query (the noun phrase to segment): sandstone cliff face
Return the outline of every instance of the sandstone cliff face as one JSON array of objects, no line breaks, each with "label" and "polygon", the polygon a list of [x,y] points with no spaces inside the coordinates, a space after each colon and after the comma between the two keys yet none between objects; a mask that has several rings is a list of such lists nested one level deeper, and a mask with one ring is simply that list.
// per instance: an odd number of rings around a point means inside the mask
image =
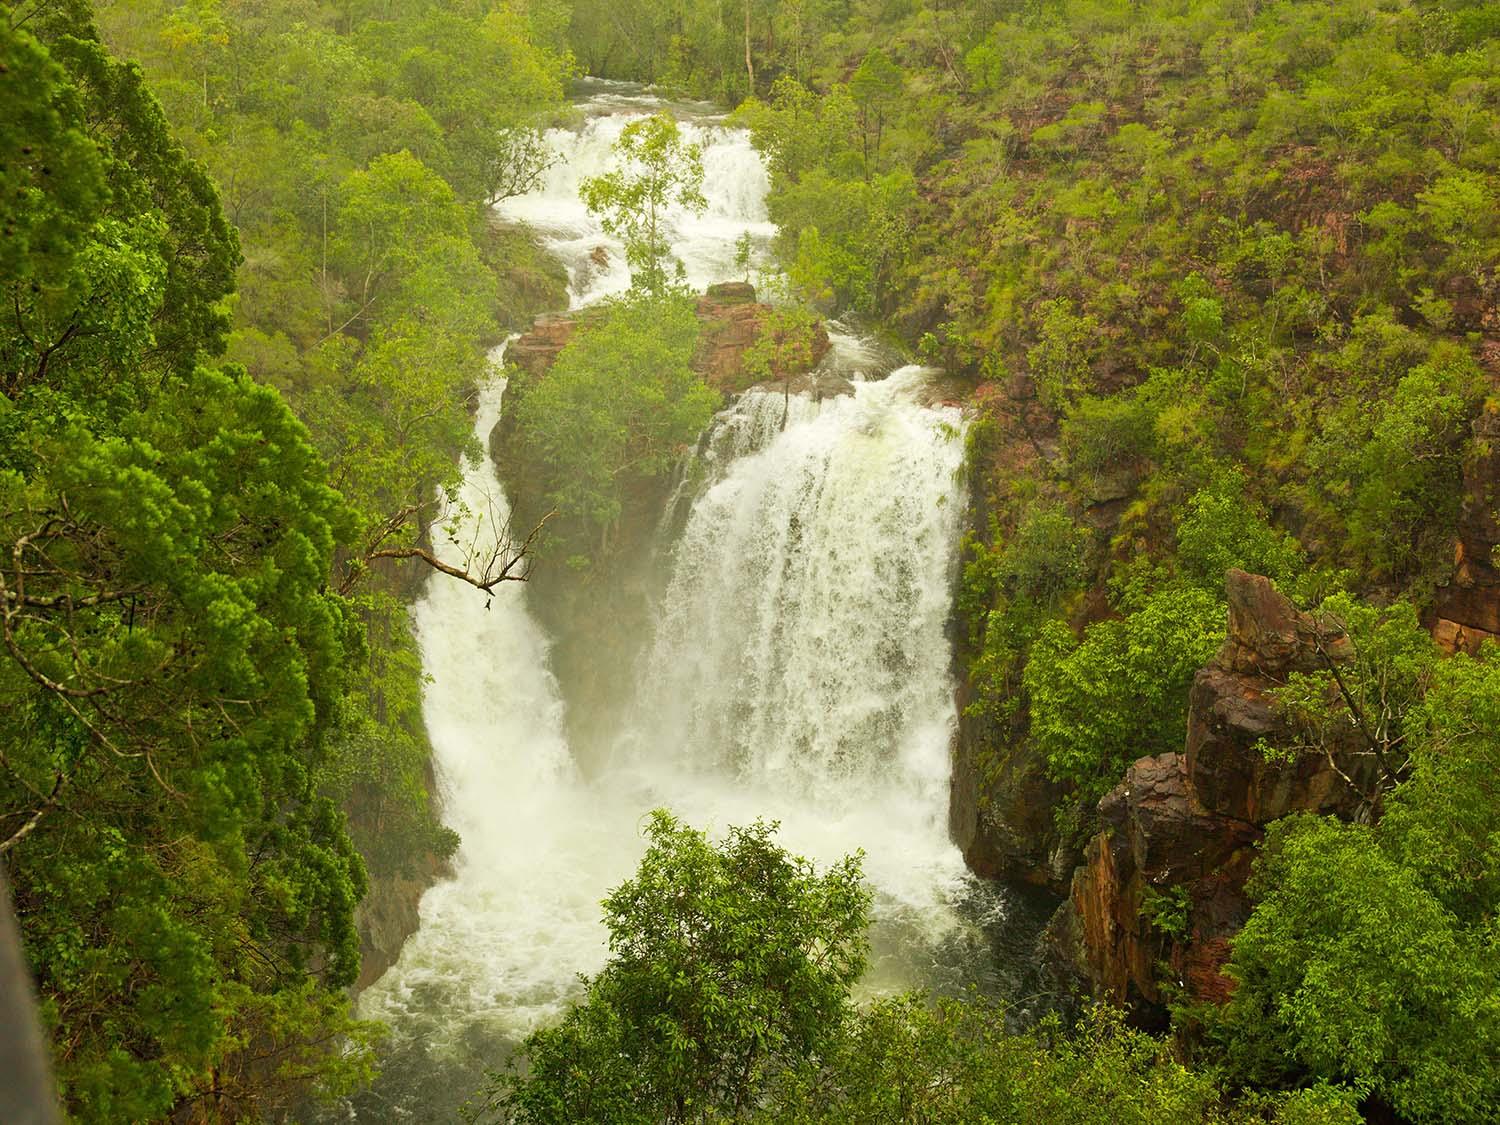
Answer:
[{"label": "sandstone cliff face", "polygon": [[1433,637],[1446,652],[1476,652],[1483,640],[1500,638],[1500,567],[1496,566],[1495,551],[1500,542],[1500,410],[1490,404],[1474,422],[1476,450],[1465,465],[1464,499],[1457,531],[1454,576],[1437,594]]},{"label": "sandstone cliff face", "polygon": [[[1297,811],[1353,816],[1361,806],[1361,790],[1373,786],[1374,763],[1363,754],[1353,731],[1333,750],[1333,759],[1306,753],[1286,762],[1268,760],[1257,746],[1262,739],[1288,744],[1294,737],[1270,693],[1289,674],[1347,660],[1352,655],[1347,637],[1320,628],[1261,577],[1232,570],[1228,576],[1229,630],[1225,645],[1198,674],[1192,687],[1185,751],[1138,760],[1099,806],[1103,829],[1090,841],[1055,929],[1070,937],[1072,955],[1096,992],[1120,1002],[1159,1004],[1163,997],[1162,965],[1194,999],[1224,1000],[1233,985],[1220,971],[1229,954],[1229,941],[1249,914],[1243,889],[1265,824]],[[1143,908],[1167,904],[1176,924],[1158,926]]]}]

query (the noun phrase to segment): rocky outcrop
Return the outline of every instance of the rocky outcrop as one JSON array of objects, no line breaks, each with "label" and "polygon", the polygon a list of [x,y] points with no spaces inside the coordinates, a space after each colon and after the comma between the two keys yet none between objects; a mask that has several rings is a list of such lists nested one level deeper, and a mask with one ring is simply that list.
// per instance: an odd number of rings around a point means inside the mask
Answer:
[{"label": "rocky outcrop", "polygon": [[[702,330],[694,365],[710,386],[725,393],[738,393],[749,385],[745,367],[745,354],[759,339],[771,314],[771,306],[758,302],[754,288],[745,282],[729,282],[711,286],[697,299],[695,309]],[[580,326],[597,314],[594,310],[538,317],[530,330],[511,343],[505,358],[535,377],[547,371]],[[819,321],[814,329],[810,367],[816,367],[831,347],[825,327]],[[773,370],[775,379],[802,373]]]},{"label": "rocky outcrop", "polygon": [[1432,629],[1435,641],[1447,652],[1475,652],[1486,639],[1500,639],[1500,569],[1494,556],[1500,544],[1500,409],[1491,403],[1474,422],[1475,447],[1464,467],[1464,493],[1455,546],[1454,573],[1448,584],[1437,591]]},{"label": "rocky outcrop", "polygon": [[540,316],[533,323],[530,329],[511,342],[505,353],[505,359],[532,376],[540,376],[551,367],[557,356],[572,338],[581,323],[586,323],[588,313],[559,313]]},{"label": "rocky outcrop", "polygon": [[1065,888],[1077,854],[1061,847],[1053,813],[1066,793],[1063,786],[1047,777],[1044,760],[1026,744],[1010,747],[998,763],[987,766],[976,759],[987,749],[992,753],[1000,740],[977,737],[972,724],[965,723],[960,730],[950,781],[949,821],[951,837],[959,847],[970,870],[982,877],[1029,884],[1058,891]]},{"label": "rocky outcrop", "polygon": [[[711,286],[697,302],[696,312],[703,329],[695,364],[710,385],[729,394],[745,389],[753,377],[745,372],[745,354],[759,340],[771,315],[771,306],[757,302],[754,288],[747,283],[731,282]],[[778,380],[815,368],[830,349],[831,344],[824,325],[819,320],[814,327],[810,363],[801,370],[772,370],[771,375]]]},{"label": "rocky outcrop", "polygon": [[1233,570],[1228,574],[1229,630],[1219,654],[1197,674],[1190,695],[1185,751],[1140,759],[1098,806],[1102,830],[1090,840],[1083,863],[1075,872],[1059,930],[1073,935],[1074,956],[1098,995],[1149,1006],[1162,1002],[1163,968],[1195,999],[1223,1000],[1232,984],[1220,971],[1228,957],[1230,940],[1249,914],[1244,888],[1263,827],[1297,810],[1351,816],[1374,785],[1376,764],[1364,753],[1353,729],[1333,734],[1331,757],[1309,753],[1270,759],[1261,747],[1295,745],[1298,738],[1271,693],[1291,673],[1338,665],[1352,656],[1347,637],[1300,612],[1264,578]]},{"label": "rocky outcrop", "polygon": [[410,875],[391,875],[372,877],[368,892],[356,909],[355,922],[361,945],[360,974],[354,986],[356,993],[369,986],[397,961],[406,940],[419,928],[419,903],[422,895],[440,876],[439,866],[434,865],[432,870]]}]

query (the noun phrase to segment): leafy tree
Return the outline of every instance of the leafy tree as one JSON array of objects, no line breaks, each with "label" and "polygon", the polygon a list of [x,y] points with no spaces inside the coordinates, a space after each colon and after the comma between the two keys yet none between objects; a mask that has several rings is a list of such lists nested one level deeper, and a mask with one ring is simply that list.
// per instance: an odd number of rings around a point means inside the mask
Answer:
[{"label": "leafy tree", "polygon": [[1141,1125],[1220,1125],[1272,1121],[1292,1125],[1359,1125],[1351,1092],[1328,1086],[1227,1107],[1215,1080],[1175,1062],[1163,1041],[1127,1027],[1121,1012],[1102,1006],[1090,1009],[1070,1033],[1054,1017],[1028,1033],[1007,1030],[1005,1011],[978,997],[924,1004],[921,997],[907,996],[878,1002],[859,1014],[831,1054],[784,1075],[755,1121],[867,1125],[889,1122],[928,1122],[934,1125],[963,1125],[977,1120],[1012,1125],[1043,1121],[1085,1125],[1137,1122]]},{"label": "leafy tree", "polygon": [[1292,673],[1276,693],[1280,706],[1302,736],[1299,745],[1277,747],[1283,753],[1313,752],[1327,757],[1352,739],[1376,763],[1374,785],[1363,785],[1346,774],[1346,782],[1362,792],[1371,808],[1408,776],[1411,750],[1419,731],[1419,706],[1432,676],[1438,653],[1427,631],[1421,628],[1415,608],[1405,601],[1377,608],[1341,593],[1324,600],[1314,616],[1325,636],[1341,636],[1347,644],[1334,651],[1319,643],[1323,666],[1311,673]]},{"label": "leafy tree", "polygon": [[1078,786],[1079,800],[1089,805],[1109,790],[1131,762],[1141,756],[1180,750],[1185,736],[1188,688],[1196,671],[1221,645],[1225,628],[1223,601],[1198,587],[1169,585],[1149,595],[1139,609],[1122,619],[1108,620],[1087,627],[1080,643],[1063,622],[1052,622],[1041,629],[1023,677],[1032,712],[1031,733],[1047,762],[1050,775]]},{"label": "leafy tree", "polygon": [[1273,528],[1245,497],[1242,482],[1228,478],[1196,493],[1188,501],[1185,513],[1176,530],[1178,561],[1185,573],[1211,591],[1221,588],[1228,570],[1236,568],[1267,576],[1278,582],[1290,582],[1302,570],[1295,540]]},{"label": "leafy tree", "polygon": [[1500,1085],[1500,989],[1493,927],[1465,928],[1423,884],[1418,872],[1380,846],[1379,829],[1296,816],[1273,826],[1251,890],[1260,901],[1235,941],[1229,971],[1239,984],[1217,1030],[1238,1076],[1261,1084],[1327,1078],[1367,1089],[1411,1122],[1494,1122]]},{"label": "leafy tree", "polygon": [[586,320],[543,377],[522,389],[515,409],[521,442],[545,473],[547,501],[586,538],[594,538],[600,554],[605,554],[632,487],[671,469],[684,446],[696,439],[716,409],[718,398],[691,366],[700,330],[690,301],[676,296],[654,297],[639,291],[609,305],[595,322]]},{"label": "leafy tree", "polygon": [[[707,205],[702,193],[703,170],[701,146],[684,142],[675,119],[665,112],[626,124],[612,151],[625,166],[582,182],[579,192],[590,212],[598,216],[606,232],[622,239],[634,286],[660,298],[667,290],[672,263],[668,209],[674,206],[700,213]],[[675,263],[679,277],[683,267]]]},{"label": "leafy tree", "polygon": [[868,53],[850,78],[849,95],[859,109],[861,130],[862,152],[867,178],[877,170],[882,137],[887,119],[897,108],[902,94],[903,78],[900,70],[883,51],[877,48]]},{"label": "leafy tree", "polygon": [[833,1043],[850,1011],[849,989],[864,970],[870,893],[861,884],[859,856],[849,857],[821,873],[775,844],[773,823],[732,829],[718,845],[659,809],[645,830],[650,843],[636,875],[614,890],[603,903],[612,959],[589,983],[583,999],[557,1027],[534,1033],[525,1043],[529,1072],[492,1077],[480,1114],[502,1111],[517,1123],[607,1120],[625,1123],[704,1121],[744,1116],[757,1105],[771,1076],[800,1061],[815,1059]]},{"label": "leafy tree", "polygon": [[1390,751],[1403,754],[1402,782],[1385,796],[1385,814],[1372,827],[1303,816],[1273,825],[1250,889],[1259,901],[1234,946],[1229,971],[1239,985],[1223,1013],[1206,1013],[1214,1041],[1237,1080],[1280,1086],[1328,1077],[1366,1091],[1410,1121],[1494,1122],[1500,1079],[1500,984],[1493,922],[1500,903],[1500,808],[1492,784],[1500,750],[1490,718],[1500,704],[1500,673],[1493,651],[1439,662],[1408,608],[1380,611],[1339,601],[1358,655],[1345,669],[1344,697],[1376,732],[1390,728]]}]

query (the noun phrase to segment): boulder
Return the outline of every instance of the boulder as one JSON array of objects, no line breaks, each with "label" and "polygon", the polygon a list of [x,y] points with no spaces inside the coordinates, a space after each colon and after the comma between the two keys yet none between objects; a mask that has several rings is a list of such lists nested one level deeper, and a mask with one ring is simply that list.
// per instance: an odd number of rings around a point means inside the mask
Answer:
[{"label": "boulder", "polygon": [[710,285],[705,292],[705,299],[720,306],[735,304],[755,304],[757,295],[754,287],[747,282],[723,282]]}]

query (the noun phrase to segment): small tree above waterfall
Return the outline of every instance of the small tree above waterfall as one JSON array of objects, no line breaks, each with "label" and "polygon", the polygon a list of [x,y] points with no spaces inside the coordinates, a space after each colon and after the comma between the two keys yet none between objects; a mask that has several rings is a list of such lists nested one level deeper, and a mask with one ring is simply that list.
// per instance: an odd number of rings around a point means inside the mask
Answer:
[{"label": "small tree above waterfall", "polygon": [[579,194],[590,212],[598,216],[606,232],[622,240],[635,287],[659,296],[667,288],[669,266],[680,278],[683,266],[670,253],[667,212],[674,204],[698,214],[708,206],[701,190],[704,175],[701,146],[685,142],[675,120],[664,112],[629,123],[612,149],[622,165],[605,174],[582,181]]}]

